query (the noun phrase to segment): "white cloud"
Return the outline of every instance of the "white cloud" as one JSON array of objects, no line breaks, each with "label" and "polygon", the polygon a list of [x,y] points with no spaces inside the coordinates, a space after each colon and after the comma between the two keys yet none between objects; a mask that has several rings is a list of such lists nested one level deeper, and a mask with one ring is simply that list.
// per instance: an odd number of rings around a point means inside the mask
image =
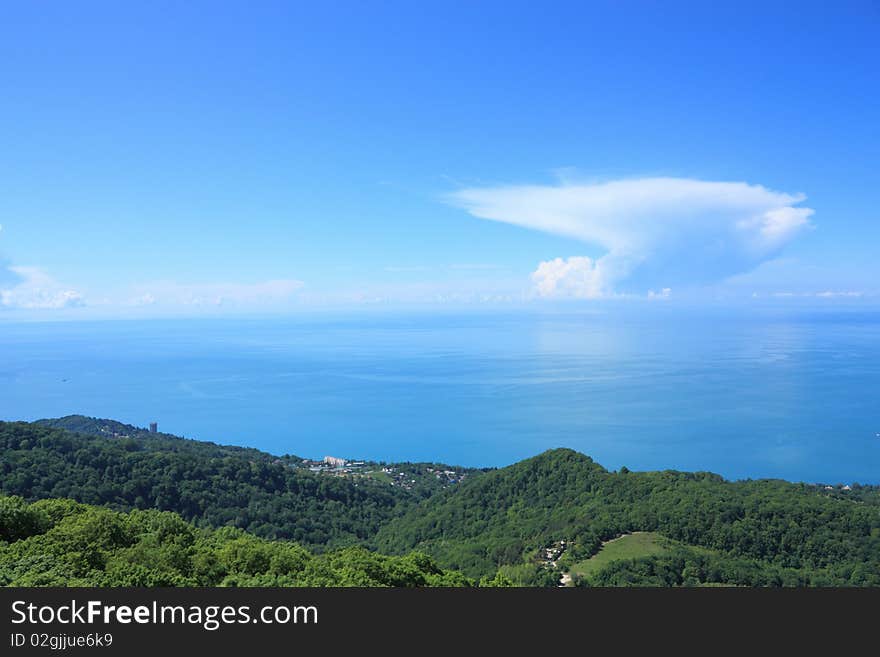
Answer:
[{"label": "white cloud", "polygon": [[[838,291],[826,290],[817,292],[805,292],[779,291],[770,293],[769,296],[776,298],[797,298],[801,297],[831,298],[860,298],[866,295],[863,291]],[[758,298],[761,296],[758,292],[753,292],[751,297]]]},{"label": "white cloud", "polygon": [[822,298],[828,298],[841,297],[856,298],[861,297],[865,294],[861,291],[832,291],[829,290],[816,293],[815,296]]},{"label": "white cloud", "polygon": [[154,305],[156,302],[155,296],[148,292],[134,298],[129,301],[128,305],[141,307]]},{"label": "white cloud", "polygon": [[714,182],[677,178],[646,178],[591,184],[525,185],[462,189],[449,199],[479,218],[507,223],[583,241],[605,251],[598,258],[557,259],[541,263],[533,275],[538,293],[550,296],[605,296],[618,289],[643,293],[648,288],[662,288],[678,284],[696,284],[717,281],[747,271],[774,256],[809,224],[813,209],[797,206],[806,197],[769,190],[763,186],[737,182]]},{"label": "white cloud", "polygon": [[303,281],[288,279],[277,279],[252,284],[238,283],[190,284],[167,281],[163,281],[140,287],[136,296],[130,300],[128,305],[140,306],[163,305],[192,306],[221,306],[232,305],[239,306],[272,305],[290,300],[304,285]]},{"label": "white cloud", "polygon": [[564,260],[560,258],[540,263],[537,269],[531,275],[536,291],[540,296],[551,297],[597,298],[609,295],[608,278],[602,263],[585,256],[575,256]]},{"label": "white cloud", "polygon": [[27,309],[54,309],[78,307],[86,305],[82,295],[77,291],[63,287],[41,269],[35,267],[11,266],[7,270],[16,278],[13,285],[0,290],[0,306],[8,308]]}]

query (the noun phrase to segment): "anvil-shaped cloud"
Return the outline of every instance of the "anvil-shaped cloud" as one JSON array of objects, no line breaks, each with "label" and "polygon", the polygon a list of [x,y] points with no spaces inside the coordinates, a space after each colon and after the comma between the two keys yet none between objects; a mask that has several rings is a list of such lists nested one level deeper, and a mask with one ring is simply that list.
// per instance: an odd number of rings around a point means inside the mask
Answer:
[{"label": "anvil-shaped cloud", "polygon": [[532,276],[538,293],[544,296],[600,297],[620,292],[636,292],[717,281],[751,269],[774,256],[808,224],[813,209],[796,206],[806,198],[802,195],[778,192],[742,182],[714,182],[680,178],[645,178],[610,181],[596,184],[522,185],[460,189],[449,200],[479,218],[503,222],[579,240],[606,251],[595,259],[584,256],[542,262]]}]

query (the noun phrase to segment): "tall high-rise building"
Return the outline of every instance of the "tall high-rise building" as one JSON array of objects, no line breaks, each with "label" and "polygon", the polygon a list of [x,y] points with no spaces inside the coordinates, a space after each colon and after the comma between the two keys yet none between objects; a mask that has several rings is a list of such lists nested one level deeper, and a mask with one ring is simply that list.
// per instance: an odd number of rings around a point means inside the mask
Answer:
[{"label": "tall high-rise building", "polygon": [[157,422],[151,422],[149,425],[149,431],[152,433],[157,433]]}]

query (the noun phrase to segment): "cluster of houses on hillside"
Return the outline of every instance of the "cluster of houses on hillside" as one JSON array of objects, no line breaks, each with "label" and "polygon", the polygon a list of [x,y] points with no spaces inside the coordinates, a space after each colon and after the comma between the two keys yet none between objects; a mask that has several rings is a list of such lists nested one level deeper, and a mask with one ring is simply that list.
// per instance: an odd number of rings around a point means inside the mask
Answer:
[{"label": "cluster of houses on hillside", "polygon": [[325,456],[323,460],[317,461],[306,459],[302,460],[302,466],[308,468],[311,472],[340,475],[353,474],[363,469],[366,464],[364,461],[348,461],[347,459],[330,456]]},{"label": "cluster of houses on hillside", "polygon": [[387,481],[389,485],[411,490],[420,482],[424,485],[426,476],[437,480],[443,487],[459,483],[467,477],[467,473],[454,470],[406,464],[380,466],[376,464],[363,461],[353,461],[343,458],[331,456],[326,456],[321,460],[303,459],[298,466],[305,468],[314,473],[335,476],[369,476]]},{"label": "cluster of houses on hillside", "polygon": [[466,473],[454,471],[455,470],[443,470],[427,467],[427,472],[434,474],[436,478],[443,483],[452,484],[459,483],[468,476]]},{"label": "cluster of houses on hillside", "polygon": [[566,540],[559,540],[544,548],[541,553],[541,562],[547,567],[556,569],[558,561],[565,552],[568,546]]},{"label": "cluster of houses on hillside", "polygon": [[825,485],[823,490],[830,491],[834,490],[851,491],[852,487],[849,485],[842,485],[844,486],[836,485],[838,486]]}]

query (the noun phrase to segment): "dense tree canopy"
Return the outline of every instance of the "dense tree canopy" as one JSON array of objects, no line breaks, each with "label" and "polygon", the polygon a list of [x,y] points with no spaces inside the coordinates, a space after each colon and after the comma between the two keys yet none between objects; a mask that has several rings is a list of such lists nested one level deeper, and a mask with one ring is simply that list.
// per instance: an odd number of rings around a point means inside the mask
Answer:
[{"label": "dense tree canopy", "polygon": [[440,569],[430,557],[416,553],[395,557],[375,554],[361,547],[348,547],[317,555],[290,541],[262,539],[233,528],[210,530],[196,527],[176,514],[151,510],[121,513],[64,499],[47,499],[29,504],[19,497],[0,497],[0,586],[252,586],[471,586],[473,582],[460,574]]}]

